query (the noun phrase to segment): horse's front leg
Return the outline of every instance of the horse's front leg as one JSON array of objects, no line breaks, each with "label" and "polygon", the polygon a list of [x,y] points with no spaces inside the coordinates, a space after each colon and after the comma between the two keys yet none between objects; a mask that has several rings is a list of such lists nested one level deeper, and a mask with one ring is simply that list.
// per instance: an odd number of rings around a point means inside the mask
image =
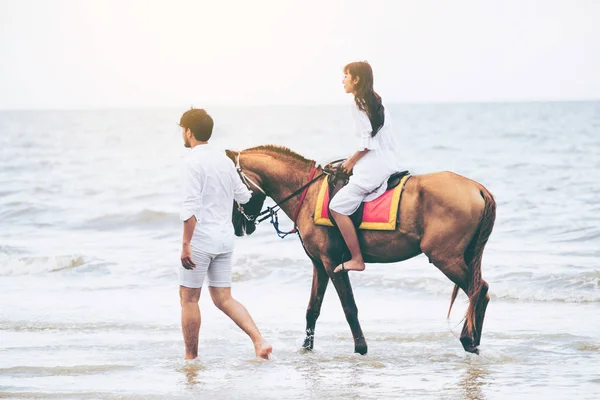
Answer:
[{"label": "horse's front leg", "polygon": [[364,355],[367,353],[367,345],[358,318],[358,310],[355,301],[350,281],[347,272],[333,273],[333,269],[337,265],[327,265],[326,269],[334,285],[340,299],[347,321],[349,324],[354,340],[355,352]]},{"label": "horse's front leg", "polygon": [[329,281],[329,277],[323,265],[319,264],[313,262],[313,279],[310,298],[306,314],[306,337],[303,346],[304,349],[308,350],[312,350],[314,345],[314,335],[316,322],[320,314],[321,307],[326,289]]}]

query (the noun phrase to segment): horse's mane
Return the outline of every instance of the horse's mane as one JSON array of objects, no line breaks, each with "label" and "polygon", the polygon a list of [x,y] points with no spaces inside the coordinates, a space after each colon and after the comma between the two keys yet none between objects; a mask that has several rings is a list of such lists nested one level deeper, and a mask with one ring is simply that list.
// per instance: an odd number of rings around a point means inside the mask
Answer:
[{"label": "horse's mane", "polygon": [[245,150],[245,152],[259,152],[261,151],[272,152],[286,156],[299,161],[307,163],[312,162],[312,160],[307,159],[301,155],[293,151],[287,147],[275,145],[262,145],[256,147],[250,148]]}]

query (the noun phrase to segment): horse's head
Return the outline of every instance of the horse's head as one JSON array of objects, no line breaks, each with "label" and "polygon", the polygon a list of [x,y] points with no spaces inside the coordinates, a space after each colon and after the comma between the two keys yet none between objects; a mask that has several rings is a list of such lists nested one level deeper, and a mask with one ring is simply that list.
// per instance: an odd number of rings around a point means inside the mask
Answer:
[{"label": "horse's head", "polygon": [[254,222],[255,218],[260,212],[267,195],[280,205],[282,209],[290,218],[292,211],[287,201],[297,196],[288,197],[282,201],[281,200],[306,184],[306,176],[311,170],[315,164],[315,160],[308,160],[287,148],[273,145],[266,145],[247,149],[242,152],[226,150],[226,154],[233,162],[247,187],[254,193],[248,203],[242,206],[243,212],[234,205],[232,222],[237,236],[253,233],[256,228]]},{"label": "horse's head", "polygon": [[[250,235],[256,230],[255,219],[260,212],[266,198],[264,194],[260,192],[254,192],[249,202],[241,206],[243,210],[244,214],[238,209],[238,204],[234,202],[232,219],[235,235],[239,237],[244,236],[244,234]],[[246,216],[251,218],[253,222],[247,220]]]},{"label": "horse's head", "polygon": [[[254,222],[257,216],[260,212],[267,196],[252,186],[250,189],[253,193],[251,198],[248,203],[241,205],[234,202],[233,209],[232,219],[235,235],[240,237],[245,234],[250,235],[255,231],[256,227]],[[248,170],[244,170],[244,174],[259,185],[263,184],[260,176]],[[238,167],[239,158],[238,160],[239,153],[231,150],[226,150],[226,154],[234,163]],[[243,213],[237,208],[239,207],[243,208]],[[247,219],[248,216],[252,221],[252,222]]]}]

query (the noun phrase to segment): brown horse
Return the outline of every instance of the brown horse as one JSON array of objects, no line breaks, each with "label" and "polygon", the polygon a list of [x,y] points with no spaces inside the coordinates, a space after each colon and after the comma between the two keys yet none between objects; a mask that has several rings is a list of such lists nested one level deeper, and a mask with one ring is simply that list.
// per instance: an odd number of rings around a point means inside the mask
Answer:
[{"label": "brown horse", "polygon": [[[412,177],[407,181],[401,198],[398,225],[396,231],[357,231],[365,263],[391,263],[409,259],[422,253],[455,284],[448,315],[460,288],[469,296],[469,304],[460,340],[466,352],[478,353],[485,313],[489,299],[487,282],[482,279],[481,268],[483,250],[493,228],[496,205],[492,194],[481,184],[451,172],[441,172]],[[313,347],[315,327],[329,279],[333,282],[354,338],[355,352],[366,355],[367,345],[357,315],[357,308],[347,272],[333,273],[334,268],[345,258],[349,258],[341,235],[336,228],[315,225],[313,215],[320,185],[321,181],[308,187],[304,201],[300,204],[301,195],[294,196],[280,206],[292,221],[297,210],[298,232],[306,252],[313,263],[313,283],[306,315],[306,338],[302,347],[310,351]],[[258,214],[267,195],[277,203],[293,194],[309,182],[309,178],[315,167],[318,175],[323,172],[320,166],[286,148],[271,145],[256,147],[238,152],[227,150],[227,155],[237,164],[239,172],[247,177],[246,183],[254,194],[250,202],[242,208],[244,213],[252,218]],[[256,227],[234,208],[234,224],[236,235],[251,234]]]}]

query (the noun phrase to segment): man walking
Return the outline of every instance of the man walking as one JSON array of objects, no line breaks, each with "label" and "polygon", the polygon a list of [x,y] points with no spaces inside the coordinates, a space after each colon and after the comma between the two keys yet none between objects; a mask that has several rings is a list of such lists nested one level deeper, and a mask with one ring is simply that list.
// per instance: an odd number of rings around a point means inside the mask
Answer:
[{"label": "man walking", "polygon": [[214,122],[204,109],[191,109],[183,114],[180,121],[185,147],[192,150],[184,162],[182,172],[182,185],[183,199],[180,217],[184,223],[184,227],[181,260],[182,266],[179,270],[180,294],[182,313],[182,328],[186,350],[185,359],[195,359],[198,355],[198,341],[201,318],[198,304],[204,279],[208,274],[208,286],[211,297],[215,305],[235,322],[252,340],[257,357],[268,359],[273,347],[265,341],[245,307],[231,296],[232,268],[232,254],[234,246],[234,236],[232,222],[233,200],[243,205],[251,199],[251,193],[241,180],[233,164],[224,152],[212,148],[208,143],[212,133]]}]

